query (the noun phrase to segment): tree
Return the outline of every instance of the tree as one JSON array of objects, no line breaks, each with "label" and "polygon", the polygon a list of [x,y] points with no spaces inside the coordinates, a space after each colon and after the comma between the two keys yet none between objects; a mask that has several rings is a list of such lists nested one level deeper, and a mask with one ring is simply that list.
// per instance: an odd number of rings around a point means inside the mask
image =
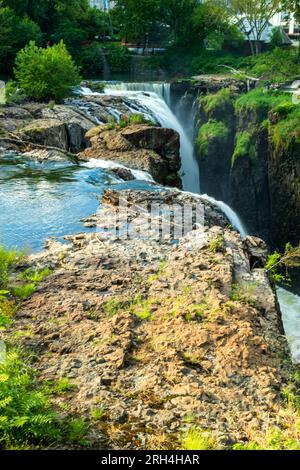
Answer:
[{"label": "tree", "polygon": [[30,40],[34,40],[37,44],[41,44],[42,40],[42,32],[37,24],[27,17],[22,18],[16,15],[16,13],[11,9],[5,6],[4,8],[0,6],[0,57],[1,71],[7,73],[11,71],[16,53],[27,44]]},{"label": "tree", "polygon": [[151,32],[154,28],[156,23],[161,20],[160,11],[161,13],[161,0],[139,0],[138,2],[135,0],[116,0],[115,17],[120,26],[122,33],[125,34],[128,40],[138,41],[143,39],[144,35]]},{"label": "tree", "polygon": [[249,42],[252,54],[255,55],[261,52],[261,44],[262,36],[266,29],[271,18],[282,9],[282,0],[231,0],[232,15],[237,16],[237,21]]},{"label": "tree", "polygon": [[230,17],[222,1],[214,0],[209,0],[204,3],[196,7],[185,32],[186,44],[189,45],[195,43],[203,49],[206,41],[213,36],[217,36],[224,35],[229,32],[232,27],[230,20]]},{"label": "tree", "polygon": [[162,17],[163,21],[170,27],[175,40],[176,41],[182,35],[188,21],[193,15],[198,2],[197,0],[163,0],[161,3],[161,7]]},{"label": "tree", "polygon": [[62,40],[59,44],[46,48],[40,48],[33,42],[17,53],[14,72],[17,80],[20,86],[30,98],[38,100],[52,100],[61,101],[70,94],[72,87],[78,85],[81,79],[77,68],[74,63]]}]

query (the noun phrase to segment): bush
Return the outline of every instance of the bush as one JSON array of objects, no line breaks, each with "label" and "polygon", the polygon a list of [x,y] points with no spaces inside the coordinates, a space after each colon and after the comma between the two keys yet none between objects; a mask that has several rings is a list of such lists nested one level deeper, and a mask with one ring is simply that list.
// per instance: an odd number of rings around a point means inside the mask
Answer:
[{"label": "bush", "polygon": [[232,54],[226,54],[221,51],[204,51],[202,54],[194,58],[191,63],[191,70],[192,74],[197,74],[222,73],[226,72],[226,68],[221,66],[224,65],[229,66],[238,69],[240,65],[241,57],[236,56]]},{"label": "bush", "polygon": [[101,75],[103,71],[103,58],[101,54],[101,46],[93,42],[91,45],[82,48],[80,56],[77,61],[79,63],[82,73],[84,77],[96,77]]},{"label": "bush", "polygon": [[202,155],[207,155],[209,148],[209,143],[214,139],[225,144],[229,136],[229,132],[228,128],[224,124],[224,123],[213,120],[210,120],[200,128],[196,141],[197,148]]},{"label": "bush", "polygon": [[298,60],[298,54],[296,48],[280,48],[276,47],[273,51],[264,53],[258,55],[245,58],[240,62],[240,68],[244,70],[249,74],[256,77],[273,82],[284,82],[293,79],[300,74],[300,64]]},{"label": "bush", "polygon": [[21,87],[30,98],[37,100],[44,100],[48,101],[52,99],[57,102],[61,101],[71,93],[72,87],[78,85],[81,80],[78,70],[74,63],[63,42],[45,49],[37,47],[34,42],[30,42],[30,44],[20,51],[17,55],[15,63],[15,76]]}]

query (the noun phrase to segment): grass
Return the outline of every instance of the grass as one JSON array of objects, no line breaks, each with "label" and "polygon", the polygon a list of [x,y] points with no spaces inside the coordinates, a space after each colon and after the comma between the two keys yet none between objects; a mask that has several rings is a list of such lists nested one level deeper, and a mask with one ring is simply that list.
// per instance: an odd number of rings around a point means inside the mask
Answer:
[{"label": "grass", "polygon": [[22,252],[14,249],[10,250],[5,249],[4,247],[0,245],[0,289],[5,289],[7,286],[9,278],[9,274],[12,267],[22,260],[23,256]]},{"label": "grass", "polygon": [[225,120],[226,118],[225,112],[229,113],[228,112],[228,107],[232,105],[233,99],[231,90],[228,88],[224,88],[214,94],[210,94],[204,97],[200,97],[199,104],[204,106],[205,111],[209,117],[214,117],[215,114],[223,113]]},{"label": "grass", "polygon": [[194,427],[186,431],[182,438],[182,449],[190,451],[197,450],[217,450],[218,446],[216,441],[212,434],[209,432],[196,427]]},{"label": "grass", "polygon": [[222,236],[218,236],[211,240],[210,240],[208,249],[209,249],[210,252],[215,254],[219,252],[223,252],[224,250],[224,240]]},{"label": "grass", "polygon": [[229,131],[225,124],[211,119],[205,124],[200,128],[196,141],[196,143],[198,150],[202,155],[207,156],[209,152],[209,145],[212,141],[216,141],[222,145],[226,145],[226,142],[229,136]]},{"label": "grass", "polygon": [[100,421],[103,417],[105,413],[105,409],[104,405],[100,405],[100,406],[91,410],[91,417],[93,421]]},{"label": "grass", "polygon": [[120,121],[119,126],[121,128],[126,128],[127,126],[134,125],[139,125],[144,124],[153,125],[155,124],[151,121],[147,119],[141,114],[134,114],[130,116],[129,117],[125,116],[122,117]]},{"label": "grass", "polygon": [[153,316],[152,311],[152,307],[157,304],[157,300],[153,298],[147,298],[143,299],[141,295],[137,295],[137,296],[131,299],[125,300],[121,299],[113,298],[107,301],[102,307],[106,316],[111,317],[121,312],[128,312],[142,320],[151,320]]},{"label": "grass", "polygon": [[255,307],[256,304],[254,296],[256,288],[256,284],[252,282],[252,283],[245,284],[241,285],[234,284],[232,285],[232,289],[230,297],[231,301],[234,301],[249,305],[250,306]]},{"label": "grass", "polygon": [[253,137],[251,133],[247,131],[242,131],[244,132],[238,132],[236,135],[236,144],[231,163],[232,167],[233,167],[237,160],[241,158],[249,158],[252,162],[256,157],[256,153],[255,144],[253,140]]},{"label": "grass", "polygon": [[261,122],[268,117],[268,113],[274,108],[285,103],[291,102],[291,95],[281,92],[265,90],[263,87],[258,87],[251,91],[242,95],[240,98],[235,101],[235,107],[237,112],[251,110],[255,112],[257,117],[257,121]]}]

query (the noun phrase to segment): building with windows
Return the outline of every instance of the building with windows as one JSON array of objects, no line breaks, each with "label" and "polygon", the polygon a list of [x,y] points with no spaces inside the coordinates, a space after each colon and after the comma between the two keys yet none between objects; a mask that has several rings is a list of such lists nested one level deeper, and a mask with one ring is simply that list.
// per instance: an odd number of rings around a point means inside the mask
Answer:
[{"label": "building with windows", "polygon": [[89,0],[90,6],[104,11],[108,11],[112,9],[114,6],[115,2],[110,0]]}]

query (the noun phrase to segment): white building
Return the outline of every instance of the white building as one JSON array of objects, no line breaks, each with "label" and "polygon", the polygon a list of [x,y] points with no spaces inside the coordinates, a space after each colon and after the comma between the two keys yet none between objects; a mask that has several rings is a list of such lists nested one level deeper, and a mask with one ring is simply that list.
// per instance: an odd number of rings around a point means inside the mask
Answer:
[{"label": "white building", "polygon": [[284,32],[294,41],[299,41],[300,31],[299,25],[297,24],[293,14],[291,14],[287,12],[281,11],[283,12],[276,13],[272,19],[270,21],[273,26],[278,27],[278,26],[283,28]]}]

